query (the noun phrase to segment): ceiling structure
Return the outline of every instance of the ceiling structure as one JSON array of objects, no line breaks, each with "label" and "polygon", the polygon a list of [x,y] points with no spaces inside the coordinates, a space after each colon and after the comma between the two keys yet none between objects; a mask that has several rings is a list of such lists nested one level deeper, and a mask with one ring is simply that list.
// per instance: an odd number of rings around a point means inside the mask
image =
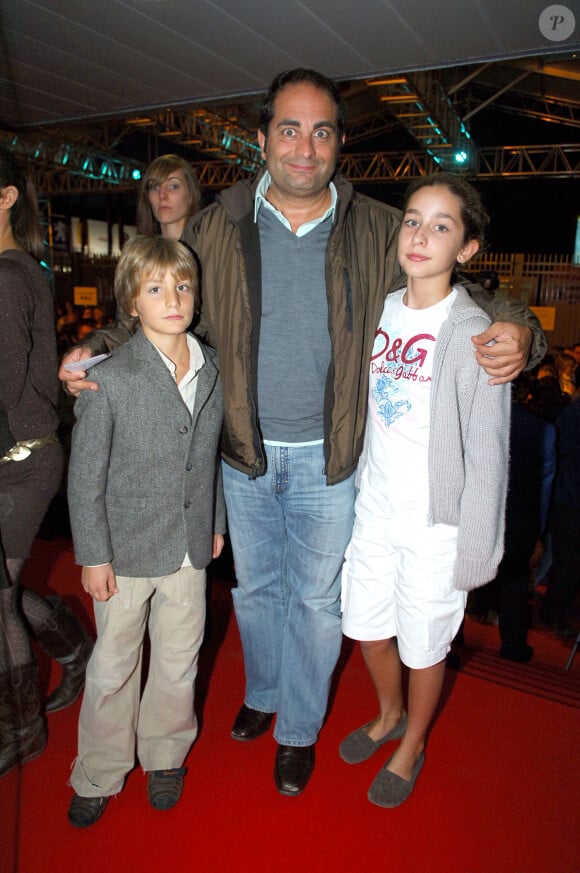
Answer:
[{"label": "ceiling structure", "polygon": [[255,170],[261,161],[255,142],[258,99],[278,71],[298,66],[314,67],[339,81],[348,108],[347,145],[340,169],[358,183],[405,180],[439,166],[486,176],[580,177],[580,48],[578,40],[580,0],[551,5],[543,0],[347,0],[27,0],[0,0],[0,139],[31,159],[39,190],[46,194],[131,189],[146,163],[159,154],[174,150],[196,166],[202,187],[218,189]]}]

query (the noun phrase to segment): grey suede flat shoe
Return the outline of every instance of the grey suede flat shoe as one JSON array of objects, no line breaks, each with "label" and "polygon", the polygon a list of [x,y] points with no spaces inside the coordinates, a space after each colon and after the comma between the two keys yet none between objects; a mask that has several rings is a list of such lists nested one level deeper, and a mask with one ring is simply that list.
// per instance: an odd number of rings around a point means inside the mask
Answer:
[{"label": "grey suede flat shoe", "polygon": [[375,805],[385,808],[393,808],[403,803],[410,795],[414,788],[416,781],[424,763],[424,754],[422,753],[417,760],[413,769],[411,780],[408,781],[387,769],[390,759],[378,773],[368,791],[368,800]]},{"label": "grey suede flat shoe", "polygon": [[373,741],[369,736],[365,729],[370,726],[372,722],[367,723],[347,736],[339,746],[339,755],[346,763],[353,764],[359,763],[368,759],[383,745],[388,742],[399,739],[404,735],[407,725],[407,715],[405,712],[393,729],[377,741]]}]

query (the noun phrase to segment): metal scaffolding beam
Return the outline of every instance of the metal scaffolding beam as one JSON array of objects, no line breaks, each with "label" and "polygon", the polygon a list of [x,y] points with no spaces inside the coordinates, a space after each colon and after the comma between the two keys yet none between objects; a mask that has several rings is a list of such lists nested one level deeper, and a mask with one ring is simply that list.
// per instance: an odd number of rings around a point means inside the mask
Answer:
[{"label": "metal scaffolding beam", "polygon": [[[39,195],[61,195],[85,193],[135,191],[138,183],[132,172],[136,170],[142,172],[146,166],[137,162],[103,155],[97,156],[93,154],[84,170],[84,166],[89,156],[81,149],[74,150],[70,146],[69,161],[63,165],[61,157],[63,146],[52,143],[36,143],[35,148],[19,141],[20,153],[28,159]],[[479,150],[479,170],[470,175],[477,178],[580,178],[580,144],[561,145],[524,145],[493,147]],[[342,153],[339,158],[339,171],[354,183],[382,183],[407,181],[442,169],[435,159],[423,151],[406,150],[357,153]],[[237,181],[251,176],[255,170],[247,170],[242,164],[226,162],[222,160],[192,161],[201,188],[215,190],[229,187]],[[13,135],[0,133],[0,139],[13,147]]]},{"label": "metal scaffolding beam", "polygon": [[448,170],[452,167],[457,171],[474,172],[477,168],[477,151],[464,122],[457,113],[444,87],[437,77],[430,71],[420,71],[415,73],[384,77],[367,81],[367,85],[375,89],[379,99],[412,135],[419,145],[438,166]]},{"label": "metal scaffolding beam", "polygon": [[[580,178],[580,144],[564,145],[535,145],[494,147],[480,150],[480,163],[478,171],[472,175],[477,179],[493,178]],[[440,168],[433,158],[421,152],[382,152],[367,154],[342,154],[340,160],[340,171],[354,183],[378,183],[407,181],[438,171]]]},{"label": "metal scaffolding beam", "polygon": [[219,153],[221,159],[240,167],[249,172],[255,172],[261,162],[260,150],[255,140],[255,133],[238,123],[236,111],[225,107],[218,112],[200,108],[185,110],[177,110],[169,109],[161,113],[151,114],[142,118],[129,119],[128,124],[133,127],[150,128],[160,137],[170,139],[182,146],[189,147],[194,146],[197,151]]},{"label": "metal scaffolding beam", "polygon": [[142,175],[143,165],[137,161],[119,157],[108,152],[100,152],[71,143],[17,134],[12,132],[0,131],[0,142],[28,161],[34,173],[48,172],[54,177],[49,185],[52,192],[56,186],[63,186],[71,191],[74,189],[85,190],[91,182],[97,183],[96,187],[98,191],[103,184],[112,190],[135,185]]}]

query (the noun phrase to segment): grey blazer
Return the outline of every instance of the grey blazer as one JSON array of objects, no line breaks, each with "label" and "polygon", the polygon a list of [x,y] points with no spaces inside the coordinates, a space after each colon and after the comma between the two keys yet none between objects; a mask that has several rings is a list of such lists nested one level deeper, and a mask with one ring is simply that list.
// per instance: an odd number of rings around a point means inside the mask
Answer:
[{"label": "grey blazer", "polygon": [[140,331],[91,372],[91,379],[99,383],[98,392],[83,391],[75,404],[76,423],[73,431],[68,480],[68,498],[76,561],[82,566],[111,563],[117,574],[134,577],[165,576],[179,569],[187,551],[194,567],[201,569],[211,561],[212,534],[225,532],[225,509],[218,456],[218,445],[223,416],[220,382],[213,350],[199,342],[206,362],[199,372],[192,418],[171,375],[152,343]]}]

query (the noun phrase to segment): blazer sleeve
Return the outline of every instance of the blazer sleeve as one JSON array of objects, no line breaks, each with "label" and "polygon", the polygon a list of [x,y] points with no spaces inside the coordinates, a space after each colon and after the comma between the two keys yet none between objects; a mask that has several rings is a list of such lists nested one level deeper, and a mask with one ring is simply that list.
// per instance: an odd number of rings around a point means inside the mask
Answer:
[{"label": "blazer sleeve", "polygon": [[73,429],[68,475],[68,497],[70,518],[76,562],[84,566],[98,565],[112,562],[113,556],[110,533],[106,509],[106,498],[107,478],[113,431],[113,417],[108,395],[105,386],[101,383],[98,392],[86,391],[82,392],[75,404],[76,423]]},{"label": "blazer sleeve", "polygon": [[215,501],[214,524],[214,533],[225,534],[227,529],[226,518],[226,512],[223,488],[223,481],[221,463],[219,456],[216,463],[215,488]]}]

